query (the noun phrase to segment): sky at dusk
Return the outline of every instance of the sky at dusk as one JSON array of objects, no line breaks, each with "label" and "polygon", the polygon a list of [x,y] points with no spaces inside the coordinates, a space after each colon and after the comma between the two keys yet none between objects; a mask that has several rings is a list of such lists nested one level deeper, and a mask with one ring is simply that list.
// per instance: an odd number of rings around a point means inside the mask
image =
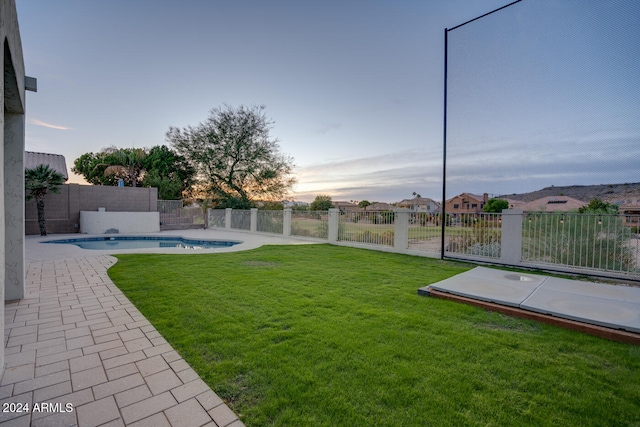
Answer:
[{"label": "sky at dusk", "polygon": [[[182,127],[203,122],[211,109],[220,105],[266,105],[266,115],[275,122],[272,132],[283,152],[294,158],[298,182],[291,193],[295,200],[310,201],[318,194],[330,194],[334,200],[362,200],[395,202],[412,196],[413,191],[440,201],[442,194],[442,177],[444,30],[509,3],[503,0],[366,0],[318,1],[120,0],[16,0],[27,74],[38,79],[38,93],[27,93],[26,150],[63,154],[69,168],[79,155],[111,146],[126,148],[166,144],[165,135],[170,126]],[[639,27],[640,2],[620,1],[620,9],[611,2],[570,0],[541,2],[525,1],[449,33],[448,197],[464,191],[495,194],[530,191],[551,185],[640,182],[640,84]]]}]

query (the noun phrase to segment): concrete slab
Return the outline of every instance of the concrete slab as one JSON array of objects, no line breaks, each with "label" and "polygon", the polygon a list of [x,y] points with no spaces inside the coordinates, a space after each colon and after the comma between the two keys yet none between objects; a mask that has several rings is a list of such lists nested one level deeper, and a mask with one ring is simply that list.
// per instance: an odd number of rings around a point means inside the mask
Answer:
[{"label": "concrete slab", "polygon": [[598,283],[550,277],[541,275],[515,273],[501,270],[482,267],[477,267],[469,271],[420,289],[418,293],[428,293],[430,289],[481,301],[519,308],[525,310],[604,327],[640,333],[640,287],[636,287]]},{"label": "concrete slab", "polygon": [[640,288],[596,283],[556,278],[550,278],[543,285],[538,288],[521,304],[521,308],[533,311],[616,329],[620,329],[640,333]]},{"label": "concrete slab", "polygon": [[463,296],[515,307],[519,307],[548,277],[538,275],[517,273],[483,267],[478,267],[427,287],[428,288]]}]

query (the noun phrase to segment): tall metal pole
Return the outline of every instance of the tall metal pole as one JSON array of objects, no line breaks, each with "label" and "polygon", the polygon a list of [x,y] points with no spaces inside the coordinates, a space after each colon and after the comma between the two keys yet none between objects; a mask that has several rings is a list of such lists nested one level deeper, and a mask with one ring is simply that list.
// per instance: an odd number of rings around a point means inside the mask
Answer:
[{"label": "tall metal pole", "polygon": [[446,217],[446,170],[447,138],[447,73],[448,41],[448,30],[446,27],[444,30],[444,108],[443,139],[443,168],[442,191],[441,220],[441,259],[444,259],[445,247]]}]

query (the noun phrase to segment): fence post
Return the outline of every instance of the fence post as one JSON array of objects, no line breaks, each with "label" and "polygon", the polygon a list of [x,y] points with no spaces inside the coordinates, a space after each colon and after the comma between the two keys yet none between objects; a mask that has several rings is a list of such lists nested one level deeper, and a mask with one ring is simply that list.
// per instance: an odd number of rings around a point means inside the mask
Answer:
[{"label": "fence post", "polygon": [[[206,224],[208,225],[213,223],[211,216],[212,216],[212,208],[207,208],[206,211]],[[206,228],[208,228],[207,226]],[[215,229],[215,226],[214,227]]]},{"label": "fence post", "polygon": [[521,262],[522,242],[522,217],[523,211],[518,209],[507,209],[502,211],[501,240],[501,262],[511,265],[516,265]]},{"label": "fence post", "polygon": [[226,208],[225,211],[225,229],[231,229],[231,228],[232,208]]},{"label": "fence post", "polygon": [[292,213],[292,209],[288,208],[285,208],[283,214],[283,236],[287,237],[291,235]]},{"label": "fence post", "polygon": [[331,208],[328,212],[328,243],[336,243],[338,240],[339,218],[339,209],[335,208]]},{"label": "fence post", "polygon": [[258,209],[256,208],[251,208],[250,213],[250,231],[254,233],[257,232],[257,219]]},{"label": "fence post", "polygon": [[394,229],[394,249],[398,252],[404,252],[408,247],[408,235],[409,225],[410,211],[406,209],[399,209],[395,212]]}]

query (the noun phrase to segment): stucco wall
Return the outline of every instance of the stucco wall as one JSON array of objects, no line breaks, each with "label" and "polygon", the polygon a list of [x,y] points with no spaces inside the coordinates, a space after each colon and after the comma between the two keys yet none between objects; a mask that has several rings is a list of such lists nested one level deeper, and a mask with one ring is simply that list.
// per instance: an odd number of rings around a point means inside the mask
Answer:
[{"label": "stucco wall", "polygon": [[[45,215],[47,232],[52,234],[67,233],[76,233],[80,231],[80,211],[96,211],[103,206],[107,212],[157,212],[157,188],[142,188],[66,184],[60,187],[60,194],[50,193],[45,198]],[[35,201],[26,201],[26,210],[25,231],[27,235],[35,235],[39,234],[37,219],[37,211]]]},{"label": "stucco wall", "polygon": [[[15,4],[15,0],[1,0],[0,5],[0,40],[2,44],[0,51],[2,58],[1,62],[4,66],[4,78],[0,80],[2,99],[0,103],[3,132],[1,134],[3,150],[0,150],[0,183],[2,187],[0,194],[0,238],[4,242],[0,249],[0,295],[2,300],[24,297],[24,240],[23,236],[24,198],[23,168],[24,162],[24,116],[25,96],[24,79],[25,73],[23,56]],[[0,304],[0,333],[4,334],[4,304]],[[4,370],[4,345],[0,351],[0,376]]]}]

